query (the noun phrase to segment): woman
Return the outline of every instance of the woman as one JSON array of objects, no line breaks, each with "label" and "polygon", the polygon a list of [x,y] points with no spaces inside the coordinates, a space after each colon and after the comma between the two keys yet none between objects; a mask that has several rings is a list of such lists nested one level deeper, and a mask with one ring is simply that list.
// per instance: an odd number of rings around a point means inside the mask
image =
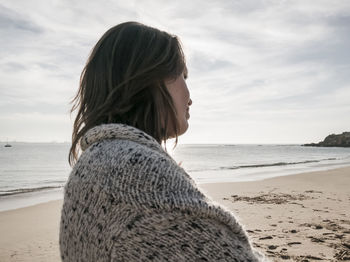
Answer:
[{"label": "woman", "polygon": [[[189,108],[192,103],[186,84],[187,70],[182,49],[177,37],[153,28],[134,22],[127,22],[116,26],[107,31],[98,42],[94,48],[82,73],[80,86],[72,111],[77,109],[69,161],[74,166],[65,188],[60,228],[60,249],[62,261],[200,261],[263,261],[263,256],[253,249],[246,234],[231,212],[212,202],[199,190],[191,178],[167,153],[160,144],[170,138],[177,138],[188,129]],[[82,153],[77,161],[80,148]]]}]

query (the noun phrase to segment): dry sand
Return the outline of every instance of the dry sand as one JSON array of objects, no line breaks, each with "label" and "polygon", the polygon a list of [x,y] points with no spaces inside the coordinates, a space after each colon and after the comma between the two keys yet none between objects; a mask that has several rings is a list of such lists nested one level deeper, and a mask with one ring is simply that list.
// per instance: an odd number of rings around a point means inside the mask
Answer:
[{"label": "dry sand", "polygon": [[45,203],[23,208],[7,211],[0,212],[0,262],[15,261],[51,262],[60,261],[58,245],[58,234],[61,208],[62,204],[62,199]]},{"label": "dry sand", "polygon": [[350,167],[333,170],[300,174],[275,178],[254,182],[211,184],[203,184],[199,186],[215,201],[225,206],[234,212],[245,226],[254,245],[274,261],[339,261],[350,260]]},{"label": "dry sand", "polygon": [[[229,183],[201,184],[200,187],[215,201],[227,207],[235,213],[248,231],[254,246],[261,250],[274,261],[337,261],[350,260],[350,167],[333,170],[300,174],[276,178],[255,182]],[[0,261],[34,261],[39,262],[60,261],[58,245],[58,233],[62,199],[20,209],[0,212]]]}]

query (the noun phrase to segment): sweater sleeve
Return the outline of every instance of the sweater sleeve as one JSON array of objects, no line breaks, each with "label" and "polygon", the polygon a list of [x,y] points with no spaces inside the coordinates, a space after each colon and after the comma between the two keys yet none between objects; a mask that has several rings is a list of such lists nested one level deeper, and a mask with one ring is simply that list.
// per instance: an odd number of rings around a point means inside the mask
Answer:
[{"label": "sweater sleeve", "polygon": [[115,262],[124,261],[252,261],[266,261],[262,254],[252,248],[247,238],[235,233],[226,225],[211,218],[200,218],[176,212],[169,212],[150,215],[134,221],[127,226],[128,230],[119,236],[118,240],[114,243],[111,256],[111,261]]}]

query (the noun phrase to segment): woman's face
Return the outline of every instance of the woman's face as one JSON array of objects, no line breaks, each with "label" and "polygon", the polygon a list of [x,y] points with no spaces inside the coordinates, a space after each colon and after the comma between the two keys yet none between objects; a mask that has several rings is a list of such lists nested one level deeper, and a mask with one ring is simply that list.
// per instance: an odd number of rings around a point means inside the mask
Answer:
[{"label": "woman's face", "polygon": [[166,86],[173,100],[174,104],[177,114],[177,119],[179,127],[179,132],[178,134],[179,136],[183,134],[187,131],[188,127],[188,120],[190,117],[189,110],[189,106],[192,104],[192,100],[190,98],[190,94],[185,81],[185,77],[184,73],[174,80],[165,83]]}]

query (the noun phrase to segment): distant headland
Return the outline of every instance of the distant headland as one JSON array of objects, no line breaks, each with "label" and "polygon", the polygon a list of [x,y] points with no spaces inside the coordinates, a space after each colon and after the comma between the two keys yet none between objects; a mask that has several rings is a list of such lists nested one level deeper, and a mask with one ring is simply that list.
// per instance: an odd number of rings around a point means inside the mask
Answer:
[{"label": "distant headland", "polygon": [[350,132],[344,132],[341,134],[333,134],[329,135],[322,141],[318,143],[315,143],[305,144],[302,146],[306,146],[325,147],[350,147]]}]

